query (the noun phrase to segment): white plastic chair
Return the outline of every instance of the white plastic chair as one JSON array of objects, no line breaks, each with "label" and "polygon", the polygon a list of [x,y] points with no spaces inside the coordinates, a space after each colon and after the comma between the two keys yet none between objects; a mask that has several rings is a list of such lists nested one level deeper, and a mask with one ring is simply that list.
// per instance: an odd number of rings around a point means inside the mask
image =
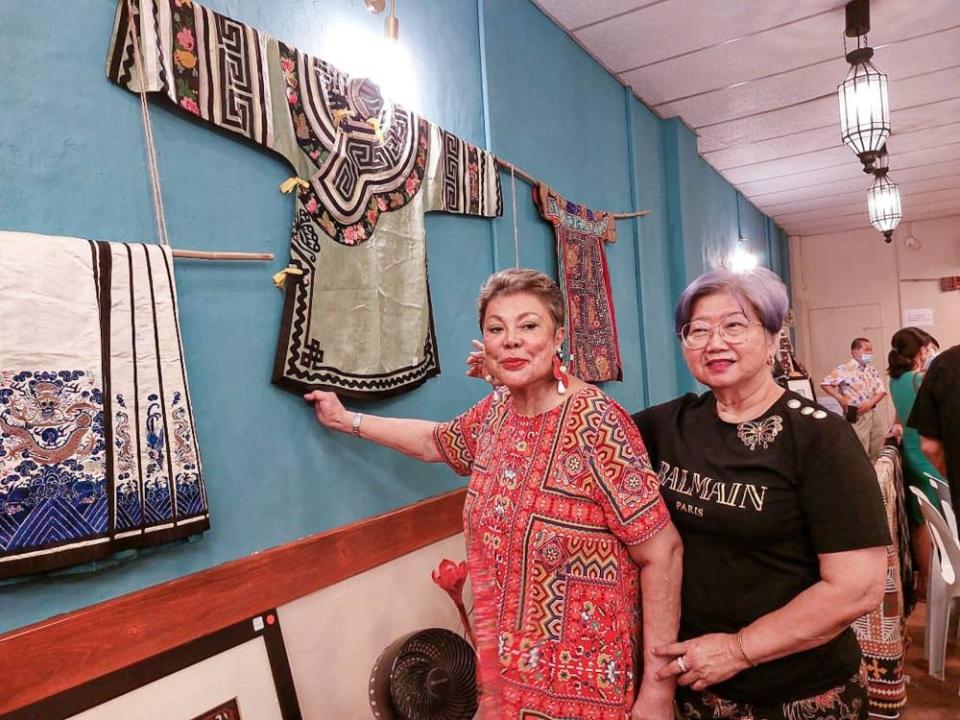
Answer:
[{"label": "white plastic chair", "polygon": [[960,534],[958,534],[957,519],[952,507],[952,499],[950,493],[949,485],[945,482],[925,472],[923,474],[934,490],[939,498],[944,512],[944,516],[951,530],[954,537],[960,542]]},{"label": "white plastic chair", "polygon": [[926,525],[934,542],[939,568],[931,568],[927,600],[924,650],[929,664],[929,675],[940,680],[945,680],[945,662],[950,615],[954,602],[960,598],[960,544],[944,517],[918,489],[910,487],[918,500]]}]

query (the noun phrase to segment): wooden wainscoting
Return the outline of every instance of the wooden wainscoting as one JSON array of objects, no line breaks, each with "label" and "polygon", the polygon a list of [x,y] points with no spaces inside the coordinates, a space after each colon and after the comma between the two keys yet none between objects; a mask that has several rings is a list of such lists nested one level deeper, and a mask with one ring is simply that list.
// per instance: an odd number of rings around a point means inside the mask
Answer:
[{"label": "wooden wainscoting", "polygon": [[318,534],[19,629],[0,636],[0,713],[8,712],[132,664],[301,597],[462,531],[462,510],[466,489],[459,489],[365,520]]}]

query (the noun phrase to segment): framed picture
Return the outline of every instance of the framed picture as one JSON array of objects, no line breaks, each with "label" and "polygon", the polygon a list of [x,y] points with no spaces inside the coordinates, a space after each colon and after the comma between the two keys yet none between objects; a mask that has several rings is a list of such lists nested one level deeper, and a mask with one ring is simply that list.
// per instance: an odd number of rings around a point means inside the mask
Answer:
[{"label": "framed picture", "polygon": [[810,378],[792,378],[787,380],[788,389],[804,397],[813,402],[817,401],[813,383]]},{"label": "framed picture", "polygon": [[276,610],[263,613],[122,669],[47,698],[12,714],[14,720],[41,718],[52,720],[110,720],[116,718],[136,718],[140,720],[302,720]]}]

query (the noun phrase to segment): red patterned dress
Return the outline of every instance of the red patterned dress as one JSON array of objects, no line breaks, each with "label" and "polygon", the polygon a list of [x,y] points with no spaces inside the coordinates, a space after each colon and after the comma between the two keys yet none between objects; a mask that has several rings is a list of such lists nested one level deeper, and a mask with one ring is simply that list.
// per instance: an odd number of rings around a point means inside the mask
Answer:
[{"label": "red patterned dress", "polygon": [[639,570],[629,555],[628,546],[648,540],[668,523],[668,515],[641,439],[628,413],[596,388],[589,385],[546,413],[530,417],[515,414],[509,394],[495,391],[459,417],[437,427],[434,440],[443,458],[458,474],[471,475],[464,511],[469,566],[476,596],[486,577],[496,580],[489,595],[495,620],[500,671],[498,683],[499,718],[534,720],[625,720],[633,703],[640,648]]}]

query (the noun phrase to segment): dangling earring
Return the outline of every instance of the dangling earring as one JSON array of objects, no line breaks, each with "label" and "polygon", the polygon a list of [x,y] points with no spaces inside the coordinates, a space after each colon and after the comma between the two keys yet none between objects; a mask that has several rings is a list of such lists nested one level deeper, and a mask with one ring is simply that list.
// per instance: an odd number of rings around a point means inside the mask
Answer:
[{"label": "dangling earring", "polygon": [[558,349],[552,360],[553,377],[557,380],[557,393],[563,395],[566,391],[569,384],[569,378],[567,374],[567,368],[561,359],[561,350]]}]

